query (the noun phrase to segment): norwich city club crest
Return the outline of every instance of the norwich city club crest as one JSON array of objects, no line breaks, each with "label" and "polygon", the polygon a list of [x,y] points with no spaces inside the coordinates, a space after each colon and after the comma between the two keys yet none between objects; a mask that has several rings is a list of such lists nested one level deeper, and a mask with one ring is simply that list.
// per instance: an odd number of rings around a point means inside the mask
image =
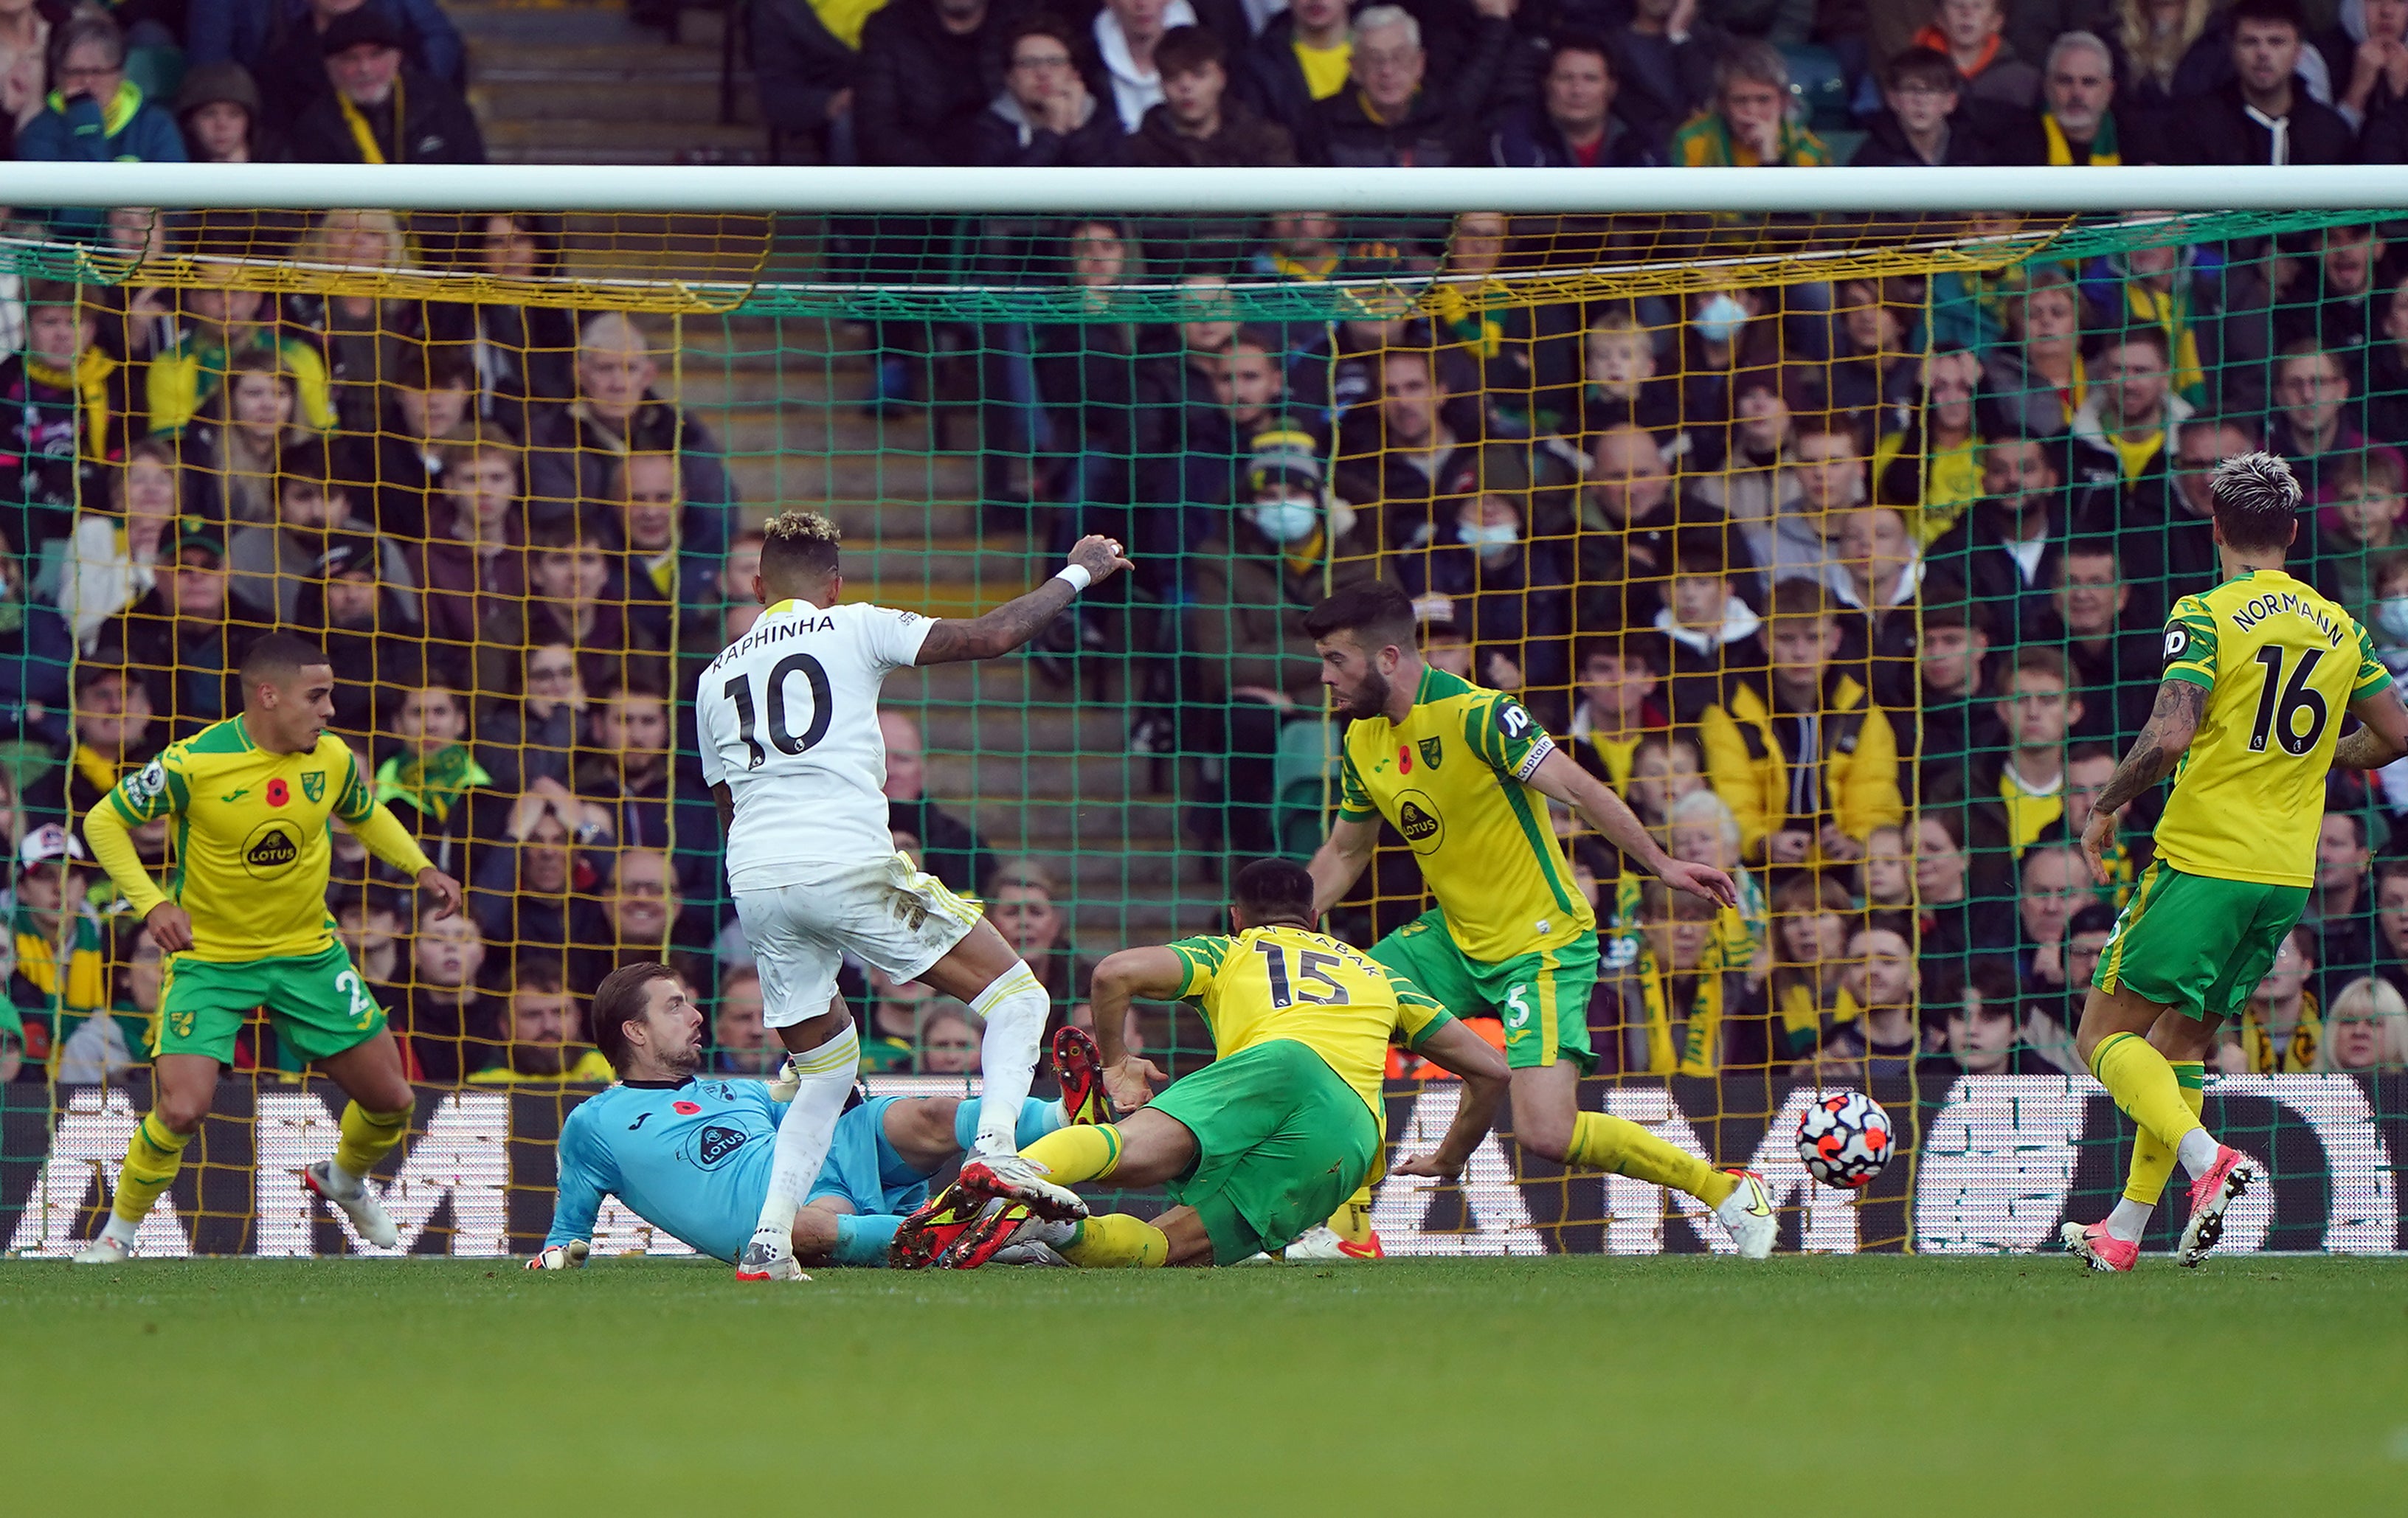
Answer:
[{"label": "norwich city club crest", "polygon": [[1418,747],[1424,764],[1432,770],[1440,767],[1442,751],[1440,738],[1433,737],[1419,740]]},{"label": "norwich city club crest", "polygon": [[301,778],[304,794],[311,803],[322,801],[325,786],[325,773],[322,770],[305,771]]}]

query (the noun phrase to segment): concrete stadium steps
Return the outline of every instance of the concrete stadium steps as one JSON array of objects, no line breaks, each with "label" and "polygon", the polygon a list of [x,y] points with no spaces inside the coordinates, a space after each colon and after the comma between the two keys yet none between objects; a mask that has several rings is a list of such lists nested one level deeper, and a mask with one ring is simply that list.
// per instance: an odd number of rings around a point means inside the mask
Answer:
[{"label": "concrete stadium steps", "polygon": [[738,125],[720,124],[722,14],[687,11],[676,44],[629,21],[622,3],[542,6],[454,4],[445,7],[467,40],[472,63],[470,95],[484,125],[492,158],[498,162],[657,164],[689,161],[697,151],[739,161],[758,158],[765,142],[748,75],[739,68],[736,96]]}]

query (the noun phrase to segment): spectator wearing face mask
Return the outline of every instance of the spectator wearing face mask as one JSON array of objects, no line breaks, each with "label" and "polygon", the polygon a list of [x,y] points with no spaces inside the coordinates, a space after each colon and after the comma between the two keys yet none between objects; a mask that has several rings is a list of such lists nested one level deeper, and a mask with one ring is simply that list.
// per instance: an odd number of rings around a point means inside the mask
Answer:
[{"label": "spectator wearing face mask", "polygon": [[1191,566],[1194,592],[1187,617],[1191,655],[1182,673],[1182,751],[1223,757],[1226,812],[1197,817],[1197,832],[1249,858],[1273,852],[1270,823],[1279,729],[1289,718],[1318,720],[1322,700],[1313,638],[1304,629],[1305,615],[1334,587],[1374,576],[1374,545],[1358,531],[1353,508],[1324,501],[1322,463],[1306,434],[1272,433],[1258,438],[1248,469],[1249,502],[1224,517],[1221,533],[1197,550]]}]

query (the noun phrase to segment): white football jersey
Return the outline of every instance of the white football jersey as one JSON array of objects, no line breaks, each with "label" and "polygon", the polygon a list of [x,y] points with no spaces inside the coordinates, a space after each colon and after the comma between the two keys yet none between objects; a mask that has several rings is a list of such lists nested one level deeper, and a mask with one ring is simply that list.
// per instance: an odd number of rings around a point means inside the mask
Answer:
[{"label": "white football jersey", "polygon": [[913,664],[933,623],[919,614],[856,603],[821,609],[791,598],[767,609],[751,631],[722,652],[703,675],[695,695],[701,766],[709,783],[729,785],[734,809],[725,861],[732,888],[763,888],[805,882],[832,864],[853,864],[891,854],[883,745],[878,721],[879,692],[888,672]]}]

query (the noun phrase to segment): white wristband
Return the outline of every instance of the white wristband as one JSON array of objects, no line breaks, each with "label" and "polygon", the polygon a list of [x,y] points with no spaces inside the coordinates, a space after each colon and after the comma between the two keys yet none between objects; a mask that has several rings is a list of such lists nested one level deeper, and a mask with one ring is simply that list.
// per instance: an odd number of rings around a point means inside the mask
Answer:
[{"label": "white wristband", "polygon": [[1068,583],[1075,594],[1082,592],[1093,583],[1093,575],[1084,566],[1073,563],[1059,570],[1054,578]]}]

